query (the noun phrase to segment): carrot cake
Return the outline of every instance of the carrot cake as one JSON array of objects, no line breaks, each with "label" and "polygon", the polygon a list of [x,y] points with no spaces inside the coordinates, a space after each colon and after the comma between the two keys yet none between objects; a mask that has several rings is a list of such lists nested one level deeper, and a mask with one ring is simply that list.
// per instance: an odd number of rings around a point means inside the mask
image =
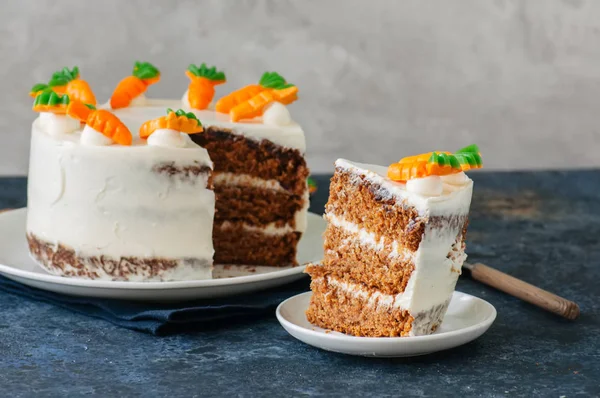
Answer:
[{"label": "carrot cake", "polygon": [[47,270],[58,275],[98,279],[134,281],[204,279],[211,278],[212,263],[283,266],[296,265],[296,246],[306,227],[308,192],[304,132],[292,119],[286,105],[297,99],[297,88],[275,72],[265,73],[259,84],[241,88],[213,103],[214,86],[225,82],[225,74],[213,67],[190,65],[186,72],[191,81],[181,100],[148,99],[145,92],[160,79],[160,72],[152,64],[136,62],[132,74],[119,82],[107,104],[95,106],[96,100],[88,84],[80,78],[78,68],[64,69],[54,74],[49,83],[33,86],[34,108],[40,115],[33,123],[28,188],[27,236],[32,257]]},{"label": "carrot cake", "polygon": [[341,159],[336,162],[335,173],[331,181],[329,201],[326,206],[325,256],[321,263],[308,265],[306,272],[312,277],[311,288],[313,293],[307,315],[308,320],[317,326],[357,336],[413,336],[430,334],[440,325],[448,306],[465,258],[465,237],[473,184],[463,171],[481,167],[481,159],[477,146],[471,146],[454,153],[436,152],[406,158],[388,167],[356,163]]}]

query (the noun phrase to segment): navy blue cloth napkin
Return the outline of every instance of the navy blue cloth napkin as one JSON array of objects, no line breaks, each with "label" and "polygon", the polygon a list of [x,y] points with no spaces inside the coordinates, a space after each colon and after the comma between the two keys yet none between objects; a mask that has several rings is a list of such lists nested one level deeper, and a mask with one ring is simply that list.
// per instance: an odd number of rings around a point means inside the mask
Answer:
[{"label": "navy blue cloth napkin", "polygon": [[32,288],[0,276],[0,290],[27,298],[52,304],[79,313],[108,321],[118,326],[155,335],[162,335],[199,330],[211,329],[242,322],[247,322],[273,313],[278,304],[292,296],[309,290],[309,282],[308,278],[279,287],[246,295],[215,299],[165,304],[103,299],[69,296]]}]

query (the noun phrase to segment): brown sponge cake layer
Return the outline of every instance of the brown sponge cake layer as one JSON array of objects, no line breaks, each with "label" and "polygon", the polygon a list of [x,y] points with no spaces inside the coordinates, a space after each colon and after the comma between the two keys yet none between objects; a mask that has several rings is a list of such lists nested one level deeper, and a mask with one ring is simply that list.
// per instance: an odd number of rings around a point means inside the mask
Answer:
[{"label": "brown sponge cake layer", "polygon": [[176,259],[162,258],[151,258],[129,257],[112,258],[108,256],[81,256],[74,249],[62,244],[54,244],[43,240],[33,234],[29,233],[27,237],[30,254],[41,266],[49,272],[62,276],[92,279],[107,278],[117,281],[126,281],[131,279],[156,280],[170,280],[167,274],[179,267],[184,266],[202,269],[206,269],[209,274],[212,267],[212,259],[203,259],[181,258]]},{"label": "brown sponge cake layer", "polygon": [[215,184],[216,206],[215,223],[219,224],[225,221],[236,223],[241,222],[255,226],[263,226],[273,223],[280,228],[286,225],[295,228],[295,214],[304,208],[306,201],[302,196],[289,193],[288,191],[278,191],[253,187],[244,187]]},{"label": "brown sponge cake layer", "polygon": [[359,243],[357,235],[329,223],[324,236],[324,242],[325,255],[322,268],[326,268],[328,273],[341,280],[349,282],[353,280],[359,281],[369,288],[380,290],[383,294],[395,294],[403,292],[414,270],[413,260],[410,251],[407,256],[393,252],[389,245],[382,247],[380,251]]},{"label": "brown sponge cake layer", "polygon": [[[337,169],[330,183],[330,194],[326,209],[327,214],[334,214],[343,219],[376,234],[378,238],[384,236],[391,241],[396,241],[399,245],[416,252],[421,241],[425,226],[425,220],[419,217],[416,209],[400,205],[390,197],[386,198],[378,194],[380,187],[375,186],[361,175],[353,174],[345,170]],[[357,184],[357,179],[362,180]]]},{"label": "brown sponge cake layer", "polygon": [[309,322],[323,328],[357,336],[376,337],[391,337],[417,335],[424,335],[432,333],[438,328],[448,307],[450,300],[418,313],[414,314],[408,310],[396,305],[397,296],[383,294],[379,291],[367,288],[362,284],[353,281],[347,282],[338,279],[334,276],[327,274],[323,267],[317,264],[309,264],[305,272],[309,273],[312,280],[311,284],[312,296],[306,315]]},{"label": "brown sponge cake layer", "polygon": [[226,172],[246,174],[267,180],[271,179],[279,182],[283,188],[299,196],[306,190],[306,182],[309,172],[303,154],[296,149],[282,147],[268,140],[259,141],[236,134],[230,130],[211,126],[206,129],[202,134],[195,134],[190,136],[194,142],[208,150],[216,172]]},{"label": "brown sponge cake layer", "polygon": [[216,222],[213,229],[214,250],[215,248],[214,263],[220,264],[258,265],[275,266],[283,266],[298,265],[296,258],[296,248],[302,234],[299,232],[290,232],[279,235],[274,235],[266,234],[260,231],[253,231],[244,229],[243,225],[229,224],[225,227]]},{"label": "brown sponge cake layer", "polygon": [[412,328],[413,318],[408,311],[397,308],[377,307],[377,301],[371,303],[363,297],[351,294],[333,285],[328,283],[328,277],[320,277],[313,273],[313,269],[321,267],[308,265],[307,272],[311,274],[311,289],[313,293],[306,315],[309,322],[322,328],[357,336],[380,337],[389,337],[408,336]]},{"label": "brown sponge cake layer", "polygon": [[421,217],[415,208],[398,202],[389,195],[385,194],[385,188],[368,180],[363,176],[338,168],[331,181],[329,200],[326,206],[326,213],[340,217],[346,221],[375,234],[378,241],[383,236],[387,244],[395,241],[398,245],[411,251],[417,251],[426,229],[444,229],[449,228],[461,231],[467,223],[468,215]]}]

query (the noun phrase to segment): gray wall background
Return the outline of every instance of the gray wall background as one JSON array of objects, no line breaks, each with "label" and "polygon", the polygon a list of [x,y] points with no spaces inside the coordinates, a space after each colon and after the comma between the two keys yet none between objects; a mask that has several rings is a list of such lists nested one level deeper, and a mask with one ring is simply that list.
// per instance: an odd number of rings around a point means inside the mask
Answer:
[{"label": "gray wall background", "polygon": [[215,64],[227,72],[228,84],[219,88],[218,95],[252,82],[265,70],[276,70],[300,87],[300,100],[291,106],[292,116],[302,124],[307,134],[309,163],[314,172],[332,171],[332,163],[338,156],[366,162],[387,164],[409,154],[433,150],[453,150],[474,142],[480,144],[488,169],[558,168],[600,166],[599,140],[600,88],[600,1],[570,0],[452,0],[426,1],[358,0],[162,1],[0,0],[0,65],[2,69],[0,104],[0,175],[27,174],[30,122],[35,118],[27,92],[34,82],[45,81],[53,71],[65,66],[78,65],[101,101],[105,101],[118,81],[130,72],[134,59],[156,62],[162,72],[162,81],[150,89],[149,97],[180,97],[188,84],[183,72],[190,62]]}]

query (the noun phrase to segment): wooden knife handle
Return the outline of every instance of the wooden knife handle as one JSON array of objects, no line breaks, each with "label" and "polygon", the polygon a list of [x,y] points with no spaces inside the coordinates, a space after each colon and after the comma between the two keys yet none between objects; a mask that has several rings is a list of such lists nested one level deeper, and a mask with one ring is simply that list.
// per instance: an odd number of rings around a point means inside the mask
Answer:
[{"label": "wooden knife handle", "polygon": [[574,320],[579,316],[580,312],[579,306],[575,303],[504,273],[481,263],[473,264],[471,271],[472,278],[506,293],[570,320]]}]

